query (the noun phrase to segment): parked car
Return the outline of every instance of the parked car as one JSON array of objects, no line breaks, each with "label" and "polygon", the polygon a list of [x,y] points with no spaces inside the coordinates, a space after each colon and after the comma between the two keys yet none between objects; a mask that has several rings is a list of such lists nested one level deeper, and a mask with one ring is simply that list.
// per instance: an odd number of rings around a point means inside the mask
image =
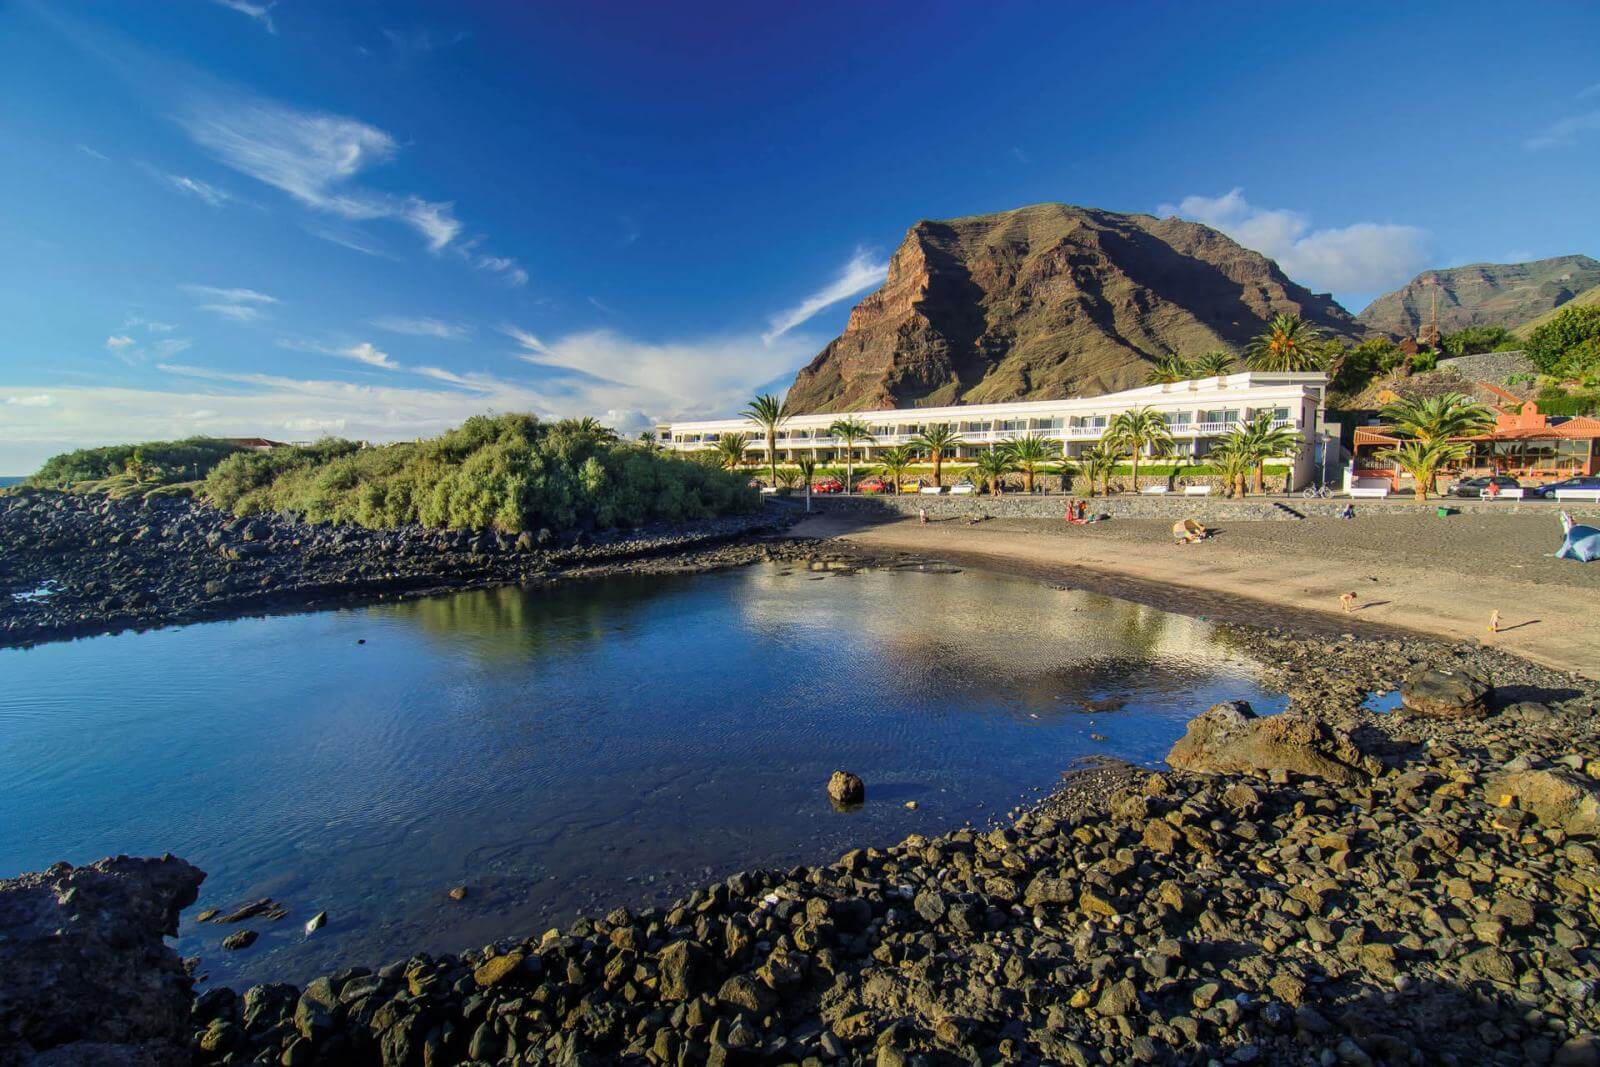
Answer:
[{"label": "parked car", "polygon": [[892,492],[892,486],[879,477],[873,476],[861,480],[856,487],[857,491],[864,493],[873,494]]},{"label": "parked car", "polygon": [[916,494],[921,491],[923,484],[921,479],[914,479],[901,482],[899,486],[899,492],[903,494]]},{"label": "parked car", "polygon": [[935,485],[925,485],[920,488],[920,494],[931,495],[937,495],[946,493],[950,490],[946,487]]},{"label": "parked car", "polygon": [[964,478],[949,489],[951,493],[957,495],[970,495],[976,493],[976,487],[970,478]]},{"label": "parked car", "polygon": [[1557,490],[1600,490],[1600,476],[1577,476],[1527,489],[1527,495],[1541,498],[1556,499],[1555,494]]},{"label": "parked car", "polygon": [[842,493],[844,489],[843,482],[836,478],[828,477],[814,482],[811,487],[813,493],[826,494]]},{"label": "parked car", "polygon": [[1520,489],[1522,485],[1514,478],[1503,475],[1493,476],[1479,476],[1462,479],[1451,485],[1448,491],[1449,496],[1465,498],[1482,498],[1484,491],[1492,482],[1499,491]]}]

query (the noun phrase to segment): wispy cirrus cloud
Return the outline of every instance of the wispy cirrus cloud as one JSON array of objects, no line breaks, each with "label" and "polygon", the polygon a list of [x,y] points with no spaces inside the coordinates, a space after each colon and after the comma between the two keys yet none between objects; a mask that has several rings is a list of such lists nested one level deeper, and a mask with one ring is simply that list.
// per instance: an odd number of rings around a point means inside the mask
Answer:
[{"label": "wispy cirrus cloud", "polygon": [[162,171],[152,166],[145,165],[144,169],[159,182],[171,190],[200,200],[212,208],[221,207],[235,200],[234,196],[220,187],[192,177]]},{"label": "wispy cirrus cloud", "polygon": [[430,317],[388,316],[379,316],[370,320],[370,324],[388,332],[410,336],[435,338],[445,340],[459,340],[471,334],[471,327]]},{"label": "wispy cirrus cloud", "polygon": [[217,4],[244,15],[260,23],[269,34],[276,34],[276,28],[271,16],[271,11],[276,3],[258,3],[251,0],[212,0]]},{"label": "wispy cirrus cloud", "polygon": [[763,343],[768,346],[827,307],[881,283],[886,279],[888,263],[865,249],[858,249],[833,281],[809,296],[793,307],[785,310],[771,318],[768,329],[762,336]]},{"label": "wispy cirrus cloud", "polygon": [[1401,285],[1428,264],[1432,241],[1428,232],[1415,226],[1362,222],[1339,228],[1313,229],[1308,216],[1293,210],[1260,208],[1249,203],[1237,186],[1221,196],[1188,195],[1175,204],[1163,204],[1157,209],[1160,214],[1182,216],[1211,226],[1276,261],[1290,277],[1320,292],[1368,293]]},{"label": "wispy cirrus cloud", "polygon": [[399,147],[392,135],[360,120],[324,112],[303,111],[265,99],[207,98],[191,106],[179,120],[191,137],[221,163],[281,191],[306,207],[350,221],[388,220],[407,225],[421,235],[430,251],[439,252],[456,240],[464,226],[455,216],[453,202],[430,200],[417,195],[398,195],[365,188],[354,180],[365,170],[391,161]]},{"label": "wispy cirrus cloud", "polygon": [[[191,347],[193,343],[190,339],[166,336],[177,328],[171,324],[130,317],[123,325],[123,331],[106,336],[103,347],[119,360],[130,365],[140,364],[150,357],[171,358]],[[142,334],[147,335],[142,338],[135,335]]]},{"label": "wispy cirrus cloud", "polygon": [[1565,117],[1555,121],[1524,141],[1524,147],[1531,151],[1539,151],[1562,147],[1570,147],[1589,135],[1600,133],[1600,109],[1589,112]]},{"label": "wispy cirrus cloud", "polygon": [[179,287],[183,292],[200,299],[199,309],[236,322],[254,322],[264,317],[264,306],[281,303],[277,298],[253,289],[216,287],[206,285],[186,284]]}]

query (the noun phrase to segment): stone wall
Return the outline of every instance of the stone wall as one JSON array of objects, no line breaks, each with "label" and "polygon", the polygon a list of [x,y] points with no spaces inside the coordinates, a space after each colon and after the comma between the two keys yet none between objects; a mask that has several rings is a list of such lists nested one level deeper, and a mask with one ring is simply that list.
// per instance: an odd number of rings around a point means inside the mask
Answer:
[{"label": "stone wall", "polygon": [[1468,381],[1483,381],[1504,387],[1510,377],[1518,375],[1533,375],[1538,373],[1537,368],[1523,351],[1505,351],[1476,354],[1440,360],[1437,365],[1441,369],[1452,370]]},{"label": "stone wall", "polygon": [[[1277,498],[1246,498],[1233,501],[1222,497],[1142,496],[1128,494],[1088,499],[1089,514],[1108,514],[1115,518],[1168,518],[1197,517],[1205,521],[1289,520],[1337,517],[1347,504],[1353,504],[1358,516],[1415,514],[1420,508],[1410,499],[1372,500]],[[1064,517],[1065,497],[1052,495],[953,496],[920,494],[899,496],[812,496],[812,511],[822,513],[855,512],[893,517],[913,517],[924,509],[930,518],[966,517],[980,514],[998,518],[1060,519]],[[1484,501],[1451,499],[1429,501],[1428,508],[1447,506],[1464,513],[1537,512],[1555,517],[1560,509],[1581,517],[1600,517],[1600,505],[1569,502],[1564,505],[1539,501]],[[791,500],[803,507],[803,498],[794,496]]]}]

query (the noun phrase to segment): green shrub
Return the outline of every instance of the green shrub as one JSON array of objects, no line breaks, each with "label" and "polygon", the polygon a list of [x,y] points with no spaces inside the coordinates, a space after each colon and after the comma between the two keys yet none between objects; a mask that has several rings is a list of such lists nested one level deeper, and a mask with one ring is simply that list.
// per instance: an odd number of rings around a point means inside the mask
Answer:
[{"label": "green shrub", "polygon": [[1448,356],[1454,357],[1500,351],[1512,351],[1522,347],[1521,342],[1505,327],[1497,325],[1466,327],[1441,339],[1441,345]]},{"label": "green shrub", "polygon": [[1545,373],[1556,374],[1571,373],[1566,365],[1569,355],[1575,355],[1579,359],[1600,357],[1600,309],[1600,305],[1565,307],[1549,321],[1535,328],[1528,338],[1527,351],[1530,359]]},{"label": "green shrub", "polygon": [[548,425],[528,415],[478,416],[435,439],[371,447],[333,439],[312,445],[230,457],[206,479],[203,496],[218,507],[243,515],[286,511],[311,521],[350,523],[379,529],[414,523],[432,527],[493,528],[508,532],[547,527],[554,529],[628,527],[659,520],[678,521],[747,512],[759,506],[759,497],[745,486],[747,475],[727,473],[638,442],[622,442],[605,430],[569,420]]},{"label": "green shrub", "polygon": [[66,488],[128,474],[131,462],[139,468],[141,482],[163,485],[203,478],[228,457],[244,453],[242,447],[216,438],[195,437],[181,440],[117,445],[77,450],[51,457],[26,481],[28,485],[41,488]]},{"label": "green shrub", "polygon": [[1536,401],[1538,411],[1542,414],[1553,416],[1569,416],[1594,415],[1600,412],[1600,396],[1592,394],[1564,395],[1557,397],[1542,397]]}]

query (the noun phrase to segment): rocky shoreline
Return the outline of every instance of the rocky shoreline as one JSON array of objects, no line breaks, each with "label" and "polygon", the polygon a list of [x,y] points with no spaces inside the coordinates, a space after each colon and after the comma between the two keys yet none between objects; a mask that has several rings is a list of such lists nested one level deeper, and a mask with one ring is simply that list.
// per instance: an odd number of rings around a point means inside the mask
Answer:
[{"label": "rocky shoreline", "polygon": [[790,508],[770,507],[760,514],[641,529],[556,536],[547,531],[517,535],[414,527],[390,530],[305,523],[286,516],[235,517],[205,505],[175,498],[125,499],[47,492],[0,495],[0,647],[277,611],[339,606],[505,585],[536,586],[578,577],[713,570],[807,550],[790,542],[763,540],[787,527],[795,518]]},{"label": "rocky shoreline", "polygon": [[[354,967],[298,987],[279,984],[168,998],[197,1063],[366,1064],[925,1064],[988,1063],[1597,1064],[1600,1017],[1600,736],[1595,685],[1480,648],[1412,640],[1328,639],[1240,628],[1234,638],[1271,667],[1292,700],[1288,714],[1263,718],[1227,704],[1197,717],[1170,761],[1189,769],[1150,774],[1111,764],[1070,780],[1061,791],[990,826],[851,851],[832,864],[737,874],[663,908],[582,918],[565,929],[454,955],[416,956],[374,970]],[[1405,710],[1379,715],[1368,698],[1409,676]]]}]

